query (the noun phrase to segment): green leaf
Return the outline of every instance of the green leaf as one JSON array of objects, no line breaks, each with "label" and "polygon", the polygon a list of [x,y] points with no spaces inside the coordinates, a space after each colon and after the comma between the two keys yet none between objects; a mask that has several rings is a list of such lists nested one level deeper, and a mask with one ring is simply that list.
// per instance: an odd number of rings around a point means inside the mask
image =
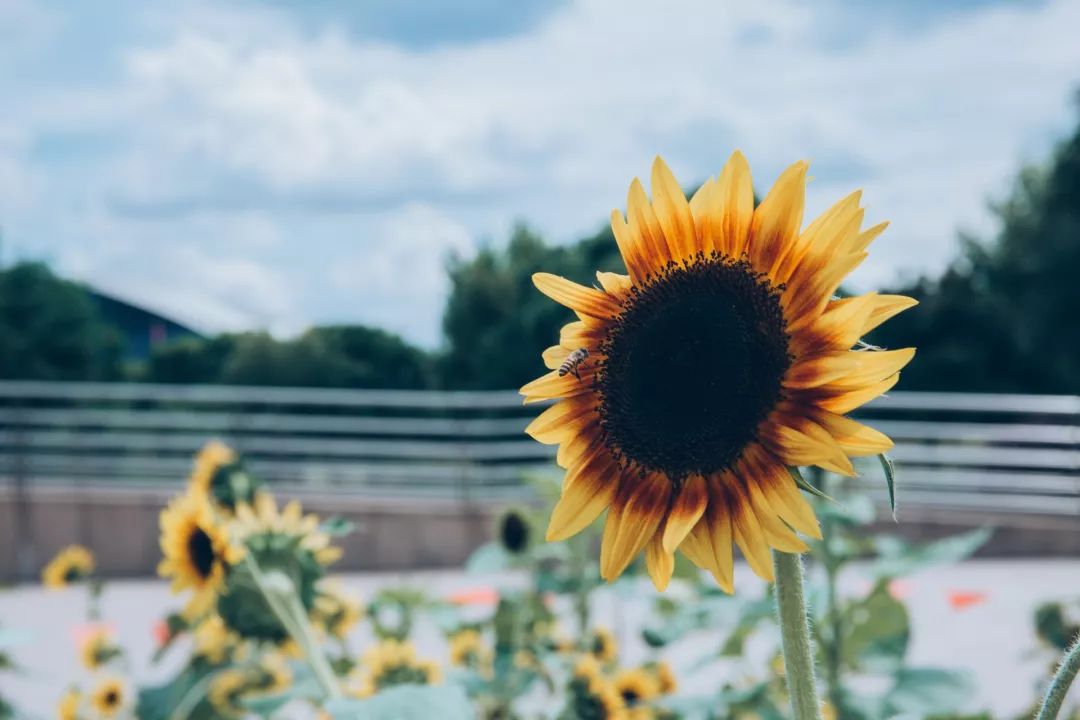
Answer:
[{"label": "green leaf", "polygon": [[790,466],[788,468],[789,472],[796,484],[800,489],[810,493],[815,496],[827,501],[835,503],[835,500],[823,492],[805,479],[798,467]]},{"label": "green leaf", "polygon": [[447,684],[439,686],[403,685],[389,688],[368,699],[360,700],[332,700],[327,702],[324,708],[334,720],[434,720],[475,720],[475,712],[464,691],[460,686]]},{"label": "green leaf", "polygon": [[496,543],[486,543],[473,552],[466,562],[465,569],[467,573],[481,574],[501,572],[511,567],[512,559],[502,546]]},{"label": "green leaf", "polygon": [[895,467],[893,462],[889,456],[884,453],[879,453],[878,458],[884,471],[889,493],[890,507],[894,521],[897,521],[895,490]]},{"label": "green leaf", "polygon": [[846,666],[854,670],[886,670],[891,671],[900,666],[906,653],[910,638],[910,623],[908,613],[904,605],[889,594],[886,581],[880,581],[866,599],[848,603],[842,612],[841,623],[844,630],[842,660]]},{"label": "green leaf", "polygon": [[906,714],[917,717],[958,712],[971,700],[975,691],[974,682],[968,673],[934,668],[903,668],[894,675],[894,685],[883,700],[884,717]]},{"label": "green leaf", "polygon": [[345,537],[358,529],[357,523],[337,515],[326,518],[319,526],[319,531],[331,537]]},{"label": "green leaf", "polygon": [[886,579],[899,577],[937,565],[954,563],[969,557],[989,540],[993,532],[993,528],[981,528],[920,546],[912,546],[898,540],[881,538],[875,543],[881,556],[868,567],[869,573],[876,579]]}]

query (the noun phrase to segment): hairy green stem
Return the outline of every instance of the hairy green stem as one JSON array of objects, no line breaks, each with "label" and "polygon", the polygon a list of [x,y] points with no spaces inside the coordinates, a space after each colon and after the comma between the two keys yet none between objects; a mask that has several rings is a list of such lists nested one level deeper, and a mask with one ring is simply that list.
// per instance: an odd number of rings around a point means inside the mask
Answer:
[{"label": "hairy green stem", "polygon": [[1053,678],[1035,720],[1053,720],[1057,718],[1072,683],[1080,672],[1080,636],[1065,653],[1058,669]]},{"label": "hairy green stem", "polygon": [[791,702],[794,720],[821,720],[821,706],[818,699],[813,656],[804,591],[802,560],[799,555],[773,551],[776,582],[776,599],[781,629],[782,647],[785,665],[785,675]]},{"label": "hairy green stem", "polygon": [[187,720],[198,705],[207,695],[210,685],[219,673],[214,670],[205,675],[197,682],[189,688],[176,705],[169,716],[170,720]]}]

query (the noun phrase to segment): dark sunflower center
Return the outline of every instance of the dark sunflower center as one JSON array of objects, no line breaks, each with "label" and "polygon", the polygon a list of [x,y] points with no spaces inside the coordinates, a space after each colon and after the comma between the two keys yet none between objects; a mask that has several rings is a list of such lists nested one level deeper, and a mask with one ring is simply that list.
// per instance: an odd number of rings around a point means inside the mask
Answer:
[{"label": "dark sunflower center", "polygon": [[624,701],[627,706],[632,706],[636,704],[640,698],[637,692],[632,689],[624,689],[621,694]]},{"label": "dark sunflower center", "polygon": [[210,577],[215,561],[215,555],[211,538],[200,528],[195,528],[188,538],[188,554],[192,564],[199,576],[204,579]]},{"label": "dark sunflower center", "polygon": [[111,690],[105,693],[104,699],[104,703],[107,707],[111,707],[117,705],[119,701],[119,694],[116,690]]},{"label": "dark sunflower center", "polygon": [[517,513],[511,512],[506,515],[503,519],[501,530],[501,539],[505,548],[511,552],[518,553],[525,549],[528,542],[528,534],[529,530],[525,521]]},{"label": "dark sunflower center", "polygon": [[762,421],[781,398],[781,379],[789,366],[788,337],[779,298],[781,291],[745,262],[714,253],[684,265],[672,265],[651,278],[633,293],[601,345],[604,358],[595,384],[601,399],[599,410],[606,441],[622,464],[643,472],[656,471],[678,480],[694,473],[707,474],[727,469],[736,461]]}]

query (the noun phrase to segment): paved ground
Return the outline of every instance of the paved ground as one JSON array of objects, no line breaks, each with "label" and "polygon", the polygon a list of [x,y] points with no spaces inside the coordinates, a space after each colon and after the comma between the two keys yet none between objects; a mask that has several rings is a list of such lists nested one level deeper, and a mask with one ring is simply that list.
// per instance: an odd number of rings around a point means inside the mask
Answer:
[{"label": "paved ground", "polygon": [[[1040,600],[1080,595],[1080,560],[1033,560],[1025,561],[975,561],[952,567],[930,570],[913,577],[897,588],[909,604],[914,624],[911,662],[971,670],[981,690],[977,709],[990,709],[1001,715],[1018,713],[1032,702],[1037,681],[1045,673],[1049,659],[1046,653],[1037,651],[1031,625],[1031,611]],[[22,586],[0,594],[0,620],[4,628],[21,630],[27,642],[16,653],[27,673],[23,676],[0,675],[0,689],[24,708],[44,717],[53,717],[55,699],[68,682],[82,678],[73,644],[78,630],[72,620],[83,617],[85,595],[76,591],[49,593],[36,586]],[[153,644],[153,625],[164,609],[176,605],[163,584],[153,581],[110,583],[103,604],[104,616],[132,655],[132,675],[145,682],[166,673],[167,668],[152,668],[147,663]],[[499,582],[513,582],[512,578],[480,578],[450,572],[346,576],[344,583],[349,590],[370,597],[377,587],[407,583],[438,595]],[[628,663],[644,656],[645,650],[636,642],[638,625],[644,617],[653,591],[645,585],[630,598],[610,592],[597,594],[595,615],[615,626],[623,641]],[[691,664],[716,642],[705,635],[681,644],[668,658],[677,669]],[[427,624],[418,628],[417,643],[423,654],[445,660],[445,647],[434,628]],[[740,567],[737,583],[740,592],[761,593],[759,583]],[[975,603],[959,610],[949,599],[957,593],[968,593]],[[844,577],[844,585],[852,590],[865,584],[856,571]],[[695,687],[715,679],[688,677],[685,686]],[[356,636],[354,646],[360,649],[369,637],[365,630]]]}]

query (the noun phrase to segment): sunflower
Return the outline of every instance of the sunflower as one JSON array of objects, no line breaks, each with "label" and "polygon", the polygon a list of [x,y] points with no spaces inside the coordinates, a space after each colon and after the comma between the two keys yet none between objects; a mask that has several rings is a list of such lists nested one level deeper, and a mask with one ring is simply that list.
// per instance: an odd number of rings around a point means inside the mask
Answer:
[{"label": "sunflower", "polygon": [[586,655],[575,667],[569,686],[571,712],[570,717],[603,720],[627,720],[627,709],[622,696],[611,681],[604,677],[594,659]]},{"label": "sunflower", "polygon": [[485,665],[490,661],[488,648],[484,644],[481,634],[476,629],[464,629],[451,636],[449,643],[450,665],[458,667],[476,667]]},{"label": "sunflower", "polygon": [[439,684],[442,680],[441,670],[435,662],[417,658],[412,643],[387,639],[370,648],[362,658],[361,669],[357,678],[357,688],[354,693],[361,696],[367,696],[391,686],[405,684],[420,684],[424,685]]},{"label": "sunflower", "polygon": [[101,718],[112,718],[118,716],[124,709],[128,703],[126,684],[122,680],[115,678],[107,678],[98,683],[90,695],[91,705]]},{"label": "sunflower", "polygon": [[189,488],[192,493],[199,494],[209,498],[217,509],[228,515],[234,512],[237,506],[251,503],[260,491],[261,484],[244,470],[239,458],[233,450],[222,442],[215,440],[209,442],[196,454],[191,475],[189,479]]},{"label": "sunflower", "polygon": [[193,633],[195,654],[213,665],[219,665],[229,658],[232,653],[240,644],[241,640],[239,636],[228,628],[218,614],[212,614],[203,619],[195,629]]},{"label": "sunflower", "polygon": [[363,607],[356,599],[348,595],[335,583],[325,582],[320,585],[312,611],[312,619],[316,626],[330,635],[340,640],[344,639],[350,631],[363,617]]},{"label": "sunflower", "polygon": [[121,655],[121,650],[113,640],[110,632],[104,628],[94,628],[81,644],[80,653],[82,663],[88,670],[95,670],[99,669],[115,658]]},{"label": "sunflower", "polygon": [[164,557],[157,569],[161,577],[172,577],[172,589],[174,593],[189,589],[195,592],[185,610],[189,617],[200,615],[209,609],[224,586],[227,568],[241,559],[244,552],[230,544],[227,528],[216,522],[207,499],[196,494],[188,494],[174,499],[160,515],[161,538],[160,544]]},{"label": "sunflower", "polygon": [[678,687],[678,680],[671,667],[666,661],[660,660],[646,666],[649,671],[653,674],[657,681],[659,693],[663,695],[674,693]]},{"label": "sunflower", "polygon": [[57,712],[59,720],[77,720],[80,716],[79,712],[82,701],[82,694],[75,688],[69,688],[62,697],[58,705]]},{"label": "sunflower", "polygon": [[79,545],[71,545],[62,549],[42,570],[42,582],[48,589],[62,589],[71,583],[86,579],[95,570],[95,560],[93,555],[86,547]]},{"label": "sunflower", "polygon": [[[658,157],[652,169],[653,202],[638,179],[630,187],[627,218],[613,211],[611,229],[630,274],[598,273],[599,290],[542,272],[533,281],[544,294],[575,311],[579,319],[563,327],[559,343],[542,354],[551,372],[521,388],[526,402],[557,400],[526,429],[539,442],[559,445],[557,461],[568,470],[546,534],[549,541],[562,540],[582,530],[608,509],[599,561],[602,578],[613,581],[643,549],[648,570],[659,590],[668,586],[677,548],[713,575],[724,591],[733,592],[732,546],[738,544],[754,572],[768,580],[774,578],[769,549],[801,553],[807,546],[794,531],[820,538],[817,520],[792,477],[788,467],[813,465],[844,475],[855,475],[850,457],[881,453],[893,445],[886,436],[844,415],[893,387],[914,349],[884,351],[860,343],[860,337],[915,302],[907,297],[871,294],[842,299],[834,296],[843,278],[867,257],[866,248],[885,228],[884,222],[862,232],[861,192],[850,194],[801,231],[807,163],[791,165],[756,209],[747,162],[736,152],[716,179],[709,179],[688,202],[668,167]],[[570,358],[574,372],[560,367]]]},{"label": "sunflower", "polygon": [[587,649],[596,659],[603,663],[610,663],[616,661],[618,654],[618,644],[610,630],[603,627],[597,627],[592,632],[588,640]]},{"label": "sunflower", "polygon": [[658,680],[643,668],[638,668],[620,671],[614,678],[613,685],[622,698],[624,703],[629,709],[649,701],[658,696],[660,691]]},{"label": "sunflower", "polygon": [[312,554],[319,563],[324,566],[331,564],[342,557],[342,549],[330,545],[330,537],[319,530],[319,518],[313,514],[303,515],[300,503],[294,500],[287,504],[280,512],[274,499],[269,493],[261,492],[256,495],[252,505],[244,504],[237,507],[235,525],[238,537],[246,541],[255,536],[277,536],[298,539],[300,548]]},{"label": "sunflower", "polygon": [[215,676],[211,682],[207,697],[212,707],[219,715],[229,718],[239,718],[244,716],[246,709],[240,702],[248,687],[249,683],[248,673],[241,669],[229,669],[221,672]]}]

